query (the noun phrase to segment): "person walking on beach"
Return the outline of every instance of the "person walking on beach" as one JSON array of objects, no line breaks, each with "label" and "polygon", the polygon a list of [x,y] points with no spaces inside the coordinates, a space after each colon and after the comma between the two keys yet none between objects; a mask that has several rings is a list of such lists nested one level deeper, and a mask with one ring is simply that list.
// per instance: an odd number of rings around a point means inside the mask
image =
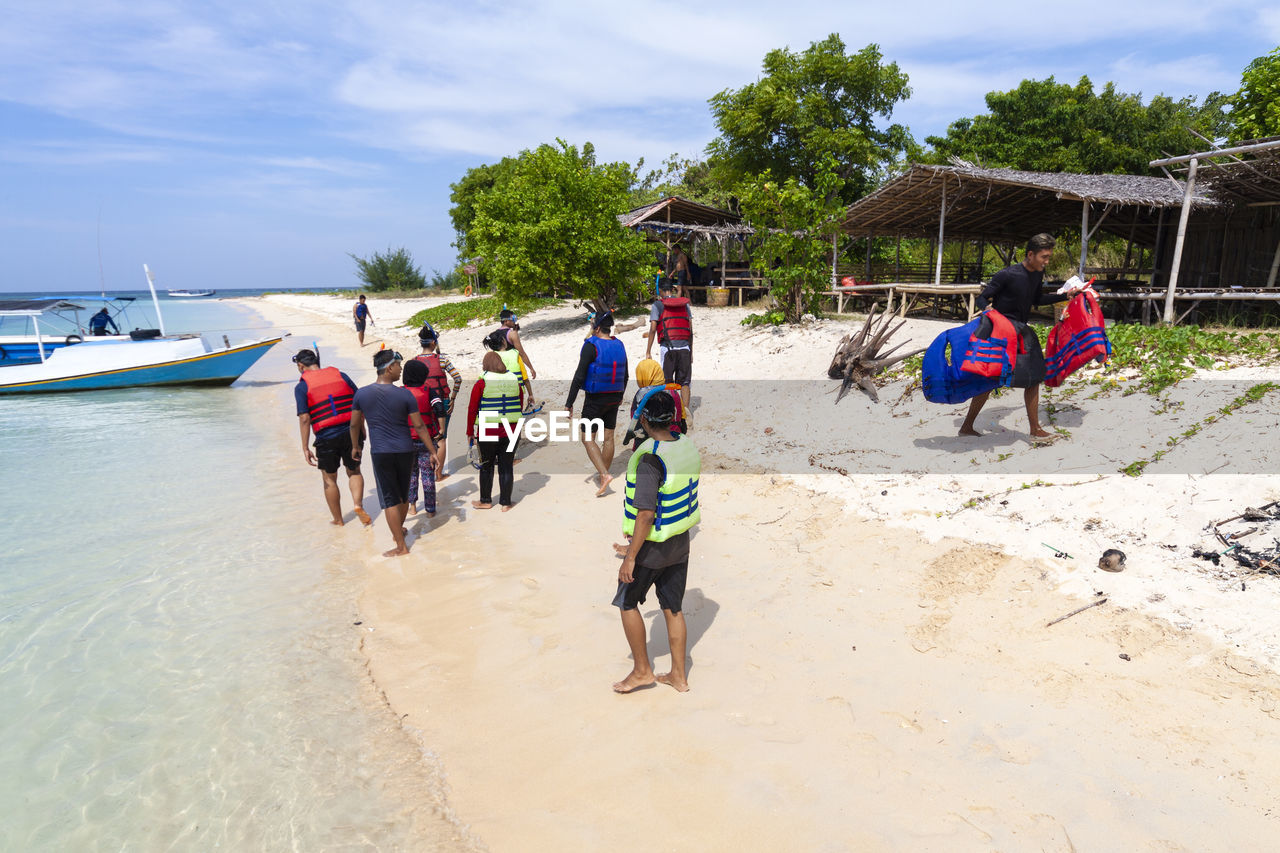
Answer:
[{"label": "person walking on beach", "polygon": [[471,505],[477,509],[492,509],[492,483],[496,466],[499,483],[499,503],[504,513],[511,509],[514,480],[514,450],[505,425],[516,425],[521,419],[522,392],[518,381],[497,352],[487,352],[483,359],[483,371],[472,389],[467,418],[467,436],[478,445],[481,461],[479,479],[480,499]]},{"label": "person walking on beach", "polygon": [[[319,468],[322,474],[324,495],[335,526],[343,526],[341,498],[337,480],[339,461],[345,466],[356,517],[365,525],[372,525],[372,520],[362,506],[364,483],[358,459],[352,452],[353,437],[349,427],[353,397],[357,389],[350,377],[333,367],[321,368],[317,353],[310,349],[301,349],[292,359],[301,374],[295,389],[295,400],[304,458],[308,465]],[[308,444],[308,436],[314,432],[314,454]],[[357,442],[362,445],[364,438],[361,432]]]},{"label": "person walking on beach", "polygon": [[108,308],[104,306],[101,310],[91,316],[89,322],[90,336],[107,336],[107,326],[110,325],[112,329],[111,334],[116,335],[120,334],[118,326],[110,316]]},{"label": "person walking on beach", "polygon": [[593,318],[591,335],[584,340],[578,365],[570,386],[565,406],[572,420],[573,408],[580,390],[586,392],[582,415],[584,419],[601,421],[604,429],[602,442],[598,445],[585,430],[581,437],[588,457],[598,474],[599,487],[596,493],[597,498],[605,494],[613,477],[610,472],[615,452],[615,434],[618,410],[629,378],[627,358],[623,343],[611,334],[615,319],[610,312],[602,312]]},{"label": "person walking on beach", "polygon": [[[428,373],[425,385],[432,394],[446,401],[444,412],[437,412],[437,419],[439,423],[439,435],[437,443],[441,466],[439,478],[444,480],[448,475],[444,468],[446,461],[448,428],[462,381],[462,377],[449,358],[440,351],[438,334],[430,324],[425,324],[418,334],[422,352],[414,359],[427,365]],[[448,387],[451,378],[453,388]]]},{"label": "person walking on beach", "polygon": [[361,294],[353,307],[352,311],[355,329],[357,331],[359,343],[363,348],[366,322],[373,323],[373,319],[371,313],[367,304],[365,295]]},{"label": "person walking on beach", "polygon": [[645,358],[650,358],[655,338],[665,350],[662,367],[666,380],[681,385],[681,396],[687,424],[689,415],[693,329],[689,299],[676,295],[676,285],[668,280],[661,285],[660,298],[654,301],[650,313],[650,324],[646,345]]},{"label": "person walking on beach", "polygon": [[526,415],[533,413],[535,403],[530,380],[536,378],[536,373],[524,348],[519,333],[518,316],[511,310],[504,308],[500,313],[500,328],[494,331],[503,336],[509,349],[514,350],[516,356],[503,356],[509,370],[518,375],[528,394]]},{"label": "person walking on beach", "polygon": [[383,553],[384,558],[409,554],[404,523],[408,509],[410,478],[417,457],[406,429],[406,423],[411,426],[434,459],[436,450],[434,441],[418,410],[417,400],[411,392],[394,384],[401,377],[401,355],[391,350],[379,350],[372,359],[378,376],[375,383],[361,388],[353,396],[350,429],[353,446],[353,458],[359,462],[363,448],[355,446],[367,419],[369,430],[373,471],[381,505],[396,546]]},{"label": "person walking on beach", "polygon": [[[675,403],[670,395],[659,390],[647,397],[640,415],[640,426],[647,436],[640,450],[633,454],[628,466],[624,505],[623,533],[631,539],[627,545],[614,545],[615,552],[622,556],[616,595],[611,603],[619,608],[624,632],[632,654],[633,670],[622,680],[613,684],[613,691],[624,694],[659,681],[685,693],[688,689],[686,661],[687,628],[682,609],[689,562],[689,530],[701,520],[698,496],[700,473],[700,454],[689,438],[672,434],[669,429],[675,418]],[[648,654],[645,624],[637,606],[645,602],[649,589],[655,587],[667,627],[672,670],[655,676]]]},{"label": "person walking on beach", "polygon": [[[1012,321],[1023,340],[1025,352],[1018,356],[1011,386],[1024,389],[1024,399],[1031,437],[1040,438],[1051,436],[1041,426],[1039,418],[1039,403],[1040,385],[1045,377],[1045,363],[1038,337],[1028,324],[1032,307],[1068,301],[1074,293],[1043,293],[1042,288],[1045,269],[1052,257],[1056,242],[1055,237],[1041,232],[1029,240],[1022,261],[997,272],[982,289],[978,297],[978,305],[985,309],[988,305]],[[962,436],[980,436],[975,427],[975,420],[991,393],[985,392],[973,398],[958,434]]]},{"label": "person walking on beach", "polygon": [[[410,422],[406,421],[415,456],[415,461],[410,473],[408,515],[415,514],[419,483],[421,481],[423,510],[428,517],[434,517],[436,510],[436,469],[443,463],[439,453],[432,454],[419,439],[416,431]],[[402,385],[415,397],[418,412],[439,447],[441,439],[439,423],[436,413],[437,408],[443,409],[443,401],[436,390],[425,385],[429,381],[428,366],[423,362],[415,359],[404,363],[402,374]]]},{"label": "person walking on beach", "polygon": [[665,390],[673,399],[676,410],[675,418],[670,428],[673,435],[685,433],[685,428],[680,387],[673,383],[666,383],[663,371],[657,361],[647,358],[641,360],[637,365],[635,377],[638,386],[630,406],[629,415],[633,422],[632,429],[624,439],[628,444],[634,439],[633,450],[638,449],[644,437],[639,431],[638,424],[635,420],[642,404],[651,389],[656,387]]}]

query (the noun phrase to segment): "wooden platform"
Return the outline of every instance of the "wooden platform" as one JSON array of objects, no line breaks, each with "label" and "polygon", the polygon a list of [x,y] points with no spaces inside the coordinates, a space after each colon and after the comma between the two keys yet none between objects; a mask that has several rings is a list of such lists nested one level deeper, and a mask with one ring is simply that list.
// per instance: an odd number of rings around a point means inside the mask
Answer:
[{"label": "wooden platform", "polygon": [[906,317],[912,310],[927,309],[936,315],[961,314],[966,321],[975,315],[975,300],[983,285],[979,284],[945,284],[939,285],[905,282],[865,285],[852,288],[837,288],[822,295],[835,297],[837,313],[843,313],[846,301],[858,301],[863,298],[879,299],[887,295],[886,313],[894,313],[896,300],[899,316]]}]

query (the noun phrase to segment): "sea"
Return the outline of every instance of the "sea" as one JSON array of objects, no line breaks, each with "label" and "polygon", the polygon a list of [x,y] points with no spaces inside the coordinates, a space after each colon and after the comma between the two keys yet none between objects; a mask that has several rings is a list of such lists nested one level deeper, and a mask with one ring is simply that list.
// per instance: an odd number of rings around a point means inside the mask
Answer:
[{"label": "sea", "polygon": [[[365,627],[356,609],[361,569],[333,540],[315,471],[303,467],[292,406],[293,370],[285,355],[270,354],[232,387],[137,389],[0,398],[0,452],[4,471],[0,515],[0,851],[256,851],[455,850],[469,847],[464,831],[449,817],[436,760],[398,722],[369,677],[359,645]],[[160,298],[166,329],[240,341],[269,335],[265,319],[229,301]],[[151,328],[147,316],[129,327]]]}]

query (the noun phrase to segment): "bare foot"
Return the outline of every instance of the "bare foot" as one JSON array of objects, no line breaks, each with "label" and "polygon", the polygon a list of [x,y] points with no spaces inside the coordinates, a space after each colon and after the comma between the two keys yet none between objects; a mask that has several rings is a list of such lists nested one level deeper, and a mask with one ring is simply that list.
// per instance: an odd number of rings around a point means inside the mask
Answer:
[{"label": "bare foot", "polygon": [[449,478],[450,474],[442,472],[436,476],[436,481],[439,482],[443,480]]},{"label": "bare foot", "polygon": [[338,526],[340,527],[344,525],[342,518],[338,518],[331,520],[330,524],[334,526]]},{"label": "bare foot", "polygon": [[362,507],[356,507],[353,512],[359,520],[366,526],[372,525],[372,519]]},{"label": "bare foot", "polygon": [[494,505],[491,503],[486,503],[478,501],[473,501],[472,504],[473,508],[483,510],[491,509]]},{"label": "bare foot", "polygon": [[402,547],[394,548],[384,552],[382,556],[387,557],[393,557],[406,555],[410,553],[409,549],[406,545]]},{"label": "bare foot", "polygon": [[1031,430],[1030,432],[1030,436],[1042,438],[1045,437],[1050,437],[1052,434],[1038,427]]},{"label": "bare foot", "polygon": [[416,508],[416,503],[410,503],[408,509],[407,515],[410,516],[415,515],[417,511]]},{"label": "bare foot", "polygon": [[977,437],[982,435],[972,427],[968,426],[962,426],[958,433],[961,436],[970,436]]},{"label": "bare foot", "polygon": [[623,694],[654,685],[656,680],[652,674],[645,676],[640,676],[633,670],[623,681],[616,682],[612,685],[612,689],[617,693]]},{"label": "bare foot", "polygon": [[434,518],[437,512],[431,511],[430,512],[426,512],[425,515],[429,518]]},{"label": "bare foot", "polygon": [[601,484],[596,493],[597,498],[598,497],[604,496],[614,478],[612,474],[601,475]]},{"label": "bare foot", "polygon": [[501,512],[505,512],[509,511],[513,508],[514,504],[509,504],[501,506]]},{"label": "bare foot", "polygon": [[656,675],[656,681],[663,684],[669,685],[679,692],[688,692],[690,688],[686,680],[676,680],[670,672]]}]

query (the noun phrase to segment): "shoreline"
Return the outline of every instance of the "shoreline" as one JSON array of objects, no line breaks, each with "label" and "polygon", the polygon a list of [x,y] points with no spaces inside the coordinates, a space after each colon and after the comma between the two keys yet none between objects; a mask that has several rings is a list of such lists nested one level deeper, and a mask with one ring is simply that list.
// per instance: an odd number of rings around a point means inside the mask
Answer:
[{"label": "shoreline", "polygon": [[[1115,421],[1132,428],[1143,400],[1117,397],[1079,404],[1074,436],[1047,448],[1032,448],[1018,437],[1019,408],[995,400],[979,425],[992,436],[972,451],[986,473],[921,476],[892,465],[894,453],[943,460],[956,471],[951,408],[897,398],[897,385],[877,407],[860,396],[844,400],[838,423],[813,423],[804,385],[766,407],[703,399],[693,437],[706,439],[708,506],[730,517],[698,531],[688,597],[692,694],[659,690],[615,698],[607,686],[629,666],[610,596],[618,497],[592,501],[580,475],[537,473],[560,460],[559,448],[538,448],[517,471],[516,511],[496,517],[470,512],[471,470],[457,467],[460,440],[451,440],[450,495],[403,562],[366,558],[366,588],[358,607],[376,629],[363,643],[377,687],[445,764],[453,809],[493,849],[626,844],[635,829],[610,824],[638,802],[659,809],[674,789],[690,814],[678,820],[676,848],[831,843],[880,848],[913,845],[1093,847],[1157,839],[1199,850],[1275,828],[1263,802],[1272,772],[1242,717],[1264,725],[1276,710],[1276,578],[1256,575],[1243,593],[1238,582],[1196,571],[1183,552],[1191,529],[1279,495],[1274,476],[1159,475],[1164,459],[1140,479],[1112,477],[1078,486],[1021,488],[1020,460],[1043,472],[1100,464],[1089,434],[1117,435],[1122,454],[1162,439],[1218,401],[1213,395],[1138,435],[1118,435]],[[825,382],[825,362],[849,319],[786,330],[735,328],[739,309],[702,310],[694,318],[701,341],[694,378],[722,373],[762,382],[776,363]],[[526,341],[539,370],[538,396],[567,384],[584,327],[572,309],[551,309],[526,319]],[[857,443],[848,431],[881,429],[874,452],[827,452],[817,462],[862,472],[801,474],[800,457]],[[469,388],[481,333],[441,333]],[[1129,554],[1129,571],[1115,576],[1089,567],[1095,555],[1115,543]],[[1044,624],[1078,606],[1103,588],[1111,601],[1046,630]],[[1246,413],[1262,435],[1280,415],[1267,399]],[[340,327],[340,306],[319,302],[309,309]],[[946,324],[912,320],[908,331],[928,339]],[[350,360],[361,354],[346,323],[347,345],[328,346]],[[1265,448],[1235,446],[1258,466],[1269,462]],[[735,474],[746,461],[788,472]],[[965,509],[968,500],[1007,488],[1008,495]],[[413,342],[413,330],[385,329],[393,343]],[[634,364],[641,331],[622,334]],[[1039,543],[1046,541],[1076,557],[1060,561]],[[292,297],[262,297],[273,314]],[[921,814],[921,791],[940,798]],[[1204,775],[1223,763],[1240,773]],[[558,530],[553,554],[540,544]],[[1220,775],[1236,781],[1204,791]]]}]

